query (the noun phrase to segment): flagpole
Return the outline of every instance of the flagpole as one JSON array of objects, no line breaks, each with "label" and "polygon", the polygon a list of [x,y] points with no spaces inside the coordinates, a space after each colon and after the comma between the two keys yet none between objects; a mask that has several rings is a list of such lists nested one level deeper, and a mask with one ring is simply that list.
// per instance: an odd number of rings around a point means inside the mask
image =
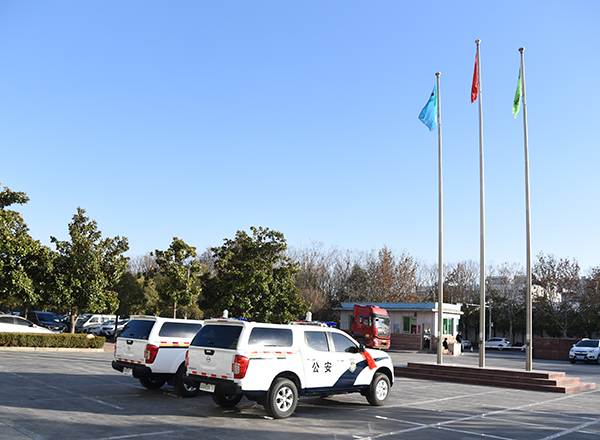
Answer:
[{"label": "flagpole", "polygon": [[441,121],[441,102],[440,79],[441,72],[436,72],[437,82],[437,107],[438,129],[438,181],[439,189],[439,237],[438,260],[438,336],[437,363],[442,364],[443,343],[442,339],[443,333],[443,207],[442,174],[442,150]]},{"label": "flagpole", "polygon": [[532,336],[533,332],[532,327],[532,274],[531,243],[530,195],[529,162],[528,144],[527,113],[525,78],[524,63],[524,53],[525,47],[520,47],[519,51],[521,54],[521,79],[523,111],[524,135],[525,174],[526,206],[526,244],[527,277],[526,312],[526,371],[532,371]]},{"label": "flagpole", "polygon": [[479,112],[479,145],[480,167],[480,318],[479,341],[479,367],[485,368],[485,310],[486,302],[485,279],[485,213],[484,190],[484,161],[483,138],[482,96],[481,79],[481,66],[480,47],[481,39],[476,39],[477,49],[477,61]]}]

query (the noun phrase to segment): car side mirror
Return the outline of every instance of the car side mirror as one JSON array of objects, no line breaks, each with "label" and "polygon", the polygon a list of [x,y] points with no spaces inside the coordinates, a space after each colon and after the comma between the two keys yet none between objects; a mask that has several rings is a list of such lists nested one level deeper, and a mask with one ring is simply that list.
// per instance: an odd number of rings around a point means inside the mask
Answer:
[{"label": "car side mirror", "polygon": [[354,354],[359,353],[359,348],[355,346],[351,346],[346,349],[346,352]]}]

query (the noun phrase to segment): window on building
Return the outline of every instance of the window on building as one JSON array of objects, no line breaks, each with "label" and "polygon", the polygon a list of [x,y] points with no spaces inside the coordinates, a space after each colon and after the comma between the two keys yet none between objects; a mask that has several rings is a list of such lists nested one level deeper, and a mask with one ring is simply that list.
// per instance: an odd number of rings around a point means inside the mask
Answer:
[{"label": "window on building", "polygon": [[447,335],[451,335],[453,334],[454,326],[454,319],[452,318],[444,318],[443,321],[443,334]]}]

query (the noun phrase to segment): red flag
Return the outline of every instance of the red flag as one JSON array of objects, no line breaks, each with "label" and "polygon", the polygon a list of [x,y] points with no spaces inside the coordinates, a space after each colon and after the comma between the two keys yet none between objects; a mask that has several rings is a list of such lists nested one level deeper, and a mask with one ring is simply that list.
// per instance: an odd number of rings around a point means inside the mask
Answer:
[{"label": "red flag", "polygon": [[373,358],[370,353],[369,354],[365,348],[365,351],[362,353],[367,363],[367,364],[371,370],[376,368],[376,364]]},{"label": "red flag", "polygon": [[476,57],[474,71],[472,88],[471,95],[471,103],[472,103],[477,99],[479,91],[479,81],[478,83],[479,77],[478,56],[476,53]]}]

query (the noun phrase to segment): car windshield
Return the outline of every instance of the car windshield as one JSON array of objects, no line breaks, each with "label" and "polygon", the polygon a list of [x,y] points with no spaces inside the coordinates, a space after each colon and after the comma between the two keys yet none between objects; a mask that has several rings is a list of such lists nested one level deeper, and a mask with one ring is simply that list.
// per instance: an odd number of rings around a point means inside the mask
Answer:
[{"label": "car windshield", "polygon": [[147,340],[152,329],[155,323],[155,320],[133,320],[128,323],[124,328],[120,336],[128,338]]},{"label": "car windshield", "polygon": [[390,318],[386,316],[376,315],[374,317],[375,326],[378,328],[382,328],[389,329],[390,327]]},{"label": "car windshield", "polygon": [[583,340],[579,342],[576,346],[579,347],[597,347],[600,345],[598,339],[594,339],[590,340]]},{"label": "car windshield", "polygon": [[235,349],[237,345],[238,339],[242,330],[242,326],[222,325],[208,325],[201,328],[192,341],[191,345],[226,349]]},{"label": "car windshield", "polygon": [[40,321],[49,322],[54,322],[59,323],[61,322],[59,316],[53,313],[49,312],[41,312],[43,313],[38,313],[38,316]]},{"label": "car windshield", "polygon": [[83,323],[88,320],[91,315],[92,314],[84,314],[80,316],[79,316],[76,322],[76,324],[80,324]]}]

